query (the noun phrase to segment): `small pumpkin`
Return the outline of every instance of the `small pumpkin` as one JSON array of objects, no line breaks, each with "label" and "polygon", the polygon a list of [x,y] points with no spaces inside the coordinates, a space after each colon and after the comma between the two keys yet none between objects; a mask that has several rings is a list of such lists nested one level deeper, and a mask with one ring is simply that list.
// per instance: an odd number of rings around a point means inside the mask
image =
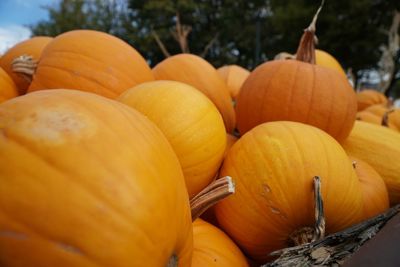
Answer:
[{"label": "small pumpkin", "polygon": [[262,64],[252,71],[240,90],[236,105],[237,127],[242,136],[254,127],[265,122],[278,121],[294,121],[308,124],[322,129],[339,141],[343,141],[351,131],[356,117],[357,105],[355,93],[346,78],[335,70],[313,64],[315,62],[314,37],[315,25],[310,25],[304,34],[300,43],[297,54],[297,60],[274,60]]},{"label": "small pumpkin", "polygon": [[28,80],[12,71],[12,64],[13,60],[21,56],[26,55],[30,55],[35,62],[39,60],[44,49],[53,39],[52,37],[41,36],[37,36],[21,42],[12,47],[1,57],[0,62],[0,66],[5,70],[15,83],[20,95],[25,94],[30,84]]},{"label": "small pumpkin", "polygon": [[363,111],[373,114],[377,116],[381,119],[381,125],[383,122],[384,116],[387,116],[387,120],[386,122],[388,127],[396,130],[400,131],[400,109],[391,107],[388,107],[381,104],[376,104],[368,107]]},{"label": "small pumpkin", "polygon": [[308,227],[313,227],[315,223],[314,214],[313,176],[321,176],[322,186],[322,195],[325,210],[327,233],[332,233],[338,231],[362,220],[363,204],[361,186],[346,154],[342,147],[330,136],[317,128],[308,125],[295,122],[284,122],[280,121],[261,124],[245,134],[233,145],[224,161],[220,176],[230,175],[236,183],[236,193],[216,204],[215,211],[220,226],[244,251],[248,255],[262,264],[269,259],[268,254],[275,250],[289,246]]},{"label": "small pumpkin", "polygon": [[0,103],[1,103],[7,100],[15,97],[18,96],[18,92],[16,87],[14,83],[7,73],[0,67]]},{"label": "small pumpkin", "polygon": [[378,104],[385,106],[388,102],[388,100],[385,95],[375,90],[371,89],[365,89],[356,93],[357,98],[357,102],[358,110],[359,111],[363,110],[370,106]]},{"label": "small pumpkin", "polygon": [[168,142],[159,129],[142,114],[116,101],[93,94],[74,90],[51,89],[27,94],[0,104],[0,261],[2,266],[58,266],[62,267],[111,266],[117,267],[136,266],[166,266],[176,258],[180,266],[190,266],[192,250],[192,225],[190,208],[182,172],[177,158]]},{"label": "small pumpkin", "polygon": [[207,96],[215,105],[221,114],[223,118],[226,129],[228,133],[232,132],[235,126],[235,115],[230,96],[228,87],[212,65],[205,60],[198,56],[190,54],[179,54],[167,58],[156,65],[153,69],[153,73],[156,80],[172,80],[182,82],[190,85],[197,89]]},{"label": "small pumpkin", "polygon": [[357,120],[349,136],[342,145],[346,151],[350,156],[358,158],[364,161],[373,167],[381,176],[385,182],[389,193],[390,204],[392,205],[400,203],[400,137],[399,133],[390,129],[373,124]]},{"label": "small pumpkin", "polygon": [[244,82],[246,80],[250,73],[248,70],[240,66],[236,65],[227,65],[217,69],[218,73],[224,80],[228,87],[230,94],[231,98],[236,101],[237,96],[239,93],[240,89]]},{"label": "small pumpkin", "polygon": [[364,203],[364,212],[365,220],[375,216],[383,212],[389,208],[389,198],[387,189],[383,179],[370,165],[363,161],[354,157],[350,157],[350,159],[353,163],[358,178],[361,184],[362,188]]},{"label": "small pumpkin", "polygon": [[43,51],[32,80],[28,92],[46,89],[57,88],[65,88],[86,91],[94,93],[110,98],[116,98],[124,91],[138,84],[148,81],[154,80],[151,70],[142,56],[132,47],[120,39],[106,33],[90,30],[75,30],[61,34],[48,44]]},{"label": "small pumpkin", "polygon": [[347,78],[346,74],[339,62],[330,54],[327,52],[319,49],[315,49],[316,63],[316,65],[323,66],[337,71],[343,76],[346,78]]},{"label": "small pumpkin", "polygon": [[200,219],[198,219],[193,222],[193,240],[194,244],[193,249],[192,267],[202,267],[206,266],[225,267],[238,266],[247,267],[248,264],[244,255],[236,245],[224,232],[212,225]]},{"label": "small pumpkin", "polygon": [[[367,109],[357,112],[356,119],[362,121],[372,123],[378,125],[385,126],[383,125],[382,124],[383,120],[383,116],[384,115],[380,116],[372,112],[369,112],[367,107]],[[388,122],[387,123],[387,127],[394,130],[398,130],[398,128],[390,121]],[[383,109],[387,109],[386,108],[382,106]]]},{"label": "small pumpkin", "polygon": [[221,164],[226,146],[226,133],[223,121],[221,116],[214,104],[203,94],[191,86],[180,82],[170,81],[155,81],[141,84],[124,92],[117,100],[137,110],[146,116],[158,126],[167,138],[178,157],[183,171],[189,195],[191,198],[199,192],[213,180]]}]

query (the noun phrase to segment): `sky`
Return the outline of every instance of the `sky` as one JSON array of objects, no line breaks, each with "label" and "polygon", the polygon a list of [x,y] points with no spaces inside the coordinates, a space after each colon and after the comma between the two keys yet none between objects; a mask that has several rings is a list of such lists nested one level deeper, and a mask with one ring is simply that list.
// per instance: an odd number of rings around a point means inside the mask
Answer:
[{"label": "sky", "polygon": [[41,20],[45,20],[48,18],[47,11],[42,8],[44,6],[53,4],[57,2],[57,0],[0,0],[0,54],[2,54],[10,47],[17,43],[30,37],[31,33],[27,25],[33,24]]}]

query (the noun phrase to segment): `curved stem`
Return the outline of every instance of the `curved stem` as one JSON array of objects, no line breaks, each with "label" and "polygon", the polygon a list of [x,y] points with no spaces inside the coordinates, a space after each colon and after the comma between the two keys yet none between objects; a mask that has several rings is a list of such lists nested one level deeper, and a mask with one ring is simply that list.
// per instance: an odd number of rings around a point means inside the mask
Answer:
[{"label": "curved stem", "polygon": [[323,0],[315,15],[314,16],[312,21],[308,28],[305,29],[301,39],[300,42],[299,46],[296,53],[296,60],[297,60],[313,64],[315,64],[315,46],[316,40],[317,40],[315,36],[316,26],[316,22],[318,18],[318,16],[324,4],[324,0]]},{"label": "curved stem", "polygon": [[227,176],[216,180],[209,185],[199,193],[190,200],[192,220],[193,221],[199,217],[202,213],[210,207],[215,204],[219,201],[234,193],[235,191],[235,186],[233,182],[231,177]]},{"label": "curved stem", "polygon": [[11,64],[12,66],[12,70],[30,83],[32,80],[38,64],[37,60],[34,60],[32,56],[27,55],[23,55],[14,59]]},{"label": "curved stem", "polygon": [[391,110],[386,111],[383,116],[382,118],[381,125],[387,127],[389,126],[389,114],[395,111],[394,109],[389,109]]}]

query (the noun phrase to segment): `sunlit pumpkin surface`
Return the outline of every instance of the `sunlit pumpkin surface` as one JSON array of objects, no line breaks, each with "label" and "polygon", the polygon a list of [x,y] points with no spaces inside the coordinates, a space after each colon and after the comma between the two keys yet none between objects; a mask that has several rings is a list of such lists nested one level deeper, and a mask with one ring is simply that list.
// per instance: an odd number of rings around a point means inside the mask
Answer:
[{"label": "sunlit pumpkin surface", "polygon": [[39,266],[43,267],[66,266],[70,267],[103,266],[127,267],[134,266],[166,266],[171,256],[176,255],[181,266],[190,266],[192,247],[192,228],[190,210],[182,172],[178,161],[170,145],[158,128],[141,114],[118,102],[97,95],[79,91],[54,89],[31,93],[0,104],[0,266]]},{"label": "sunlit pumpkin surface", "polygon": [[0,103],[17,96],[18,94],[15,84],[6,72],[0,67]]}]

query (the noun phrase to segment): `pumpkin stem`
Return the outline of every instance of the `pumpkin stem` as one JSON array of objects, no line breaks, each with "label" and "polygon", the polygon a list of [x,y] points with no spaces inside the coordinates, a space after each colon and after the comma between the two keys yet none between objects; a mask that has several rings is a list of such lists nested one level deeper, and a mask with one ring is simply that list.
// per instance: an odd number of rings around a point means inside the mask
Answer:
[{"label": "pumpkin stem", "polygon": [[352,161],[353,170],[354,169],[356,169],[357,165],[357,161]]},{"label": "pumpkin stem", "polygon": [[288,241],[289,245],[293,246],[297,246],[316,241],[324,238],[325,234],[325,219],[324,214],[323,201],[321,193],[321,180],[319,176],[315,176],[313,180],[314,184],[314,192],[315,214],[315,224],[314,228],[310,227],[304,227],[296,230],[289,235],[289,239]]},{"label": "pumpkin stem", "polygon": [[320,6],[315,14],[311,23],[308,28],[305,29],[300,41],[300,43],[297,50],[296,56],[296,60],[297,60],[313,64],[315,64],[315,44],[317,41],[315,34],[316,28],[316,22],[318,18],[318,16],[324,4],[324,0],[323,0]]},{"label": "pumpkin stem", "polygon": [[383,116],[382,118],[381,125],[387,127],[389,126],[389,114],[395,111],[394,109],[389,109],[391,110],[386,111]]},{"label": "pumpkin stem", "polygon": [[209,185],[205,188],[199,193],[190,200],[192,220],[193,221],[199,217],[202,213],[210,207],[215,204],[219,201],[234,193],[235,191],[235,186],[233,182],[231,177],[227,176],[216,180]]},{"label": "pumpkin stem", "polygon": [[167,267],[177,267],[178,265],[178,258],[174,253],[170,258],[166,266]]},{"label": "pumpkin stem", "polygon": [[36,70],[38,63],[38,61],[33,59],[33,57],[28,55],[21,55],[13,60],[11,64],[12,66],[12,71],[16,73],[22,77],[27,81],[30,83]]}]

